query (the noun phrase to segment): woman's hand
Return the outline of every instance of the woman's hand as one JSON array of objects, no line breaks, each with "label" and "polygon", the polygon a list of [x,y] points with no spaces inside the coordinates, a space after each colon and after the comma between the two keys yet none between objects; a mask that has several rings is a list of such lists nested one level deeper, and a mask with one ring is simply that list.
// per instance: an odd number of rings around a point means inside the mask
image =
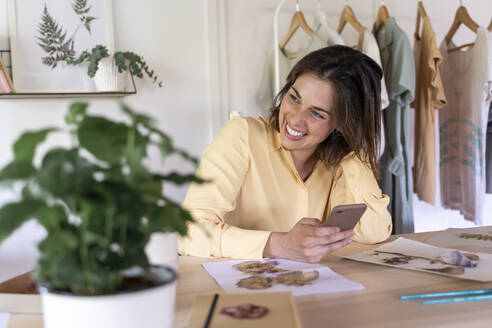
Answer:
[{"label": "woman's hand", "polygon": [[309,218],[303,218],[288,232],[272,232],[263,251],[263,257],[272,257],[283,258],[312,263],[318,263],[323,257],[323,256],[349,244],[351,241],[350,237],[354,235],[353,230],[339,231],[338,227],[323,226],[319,219]]}]

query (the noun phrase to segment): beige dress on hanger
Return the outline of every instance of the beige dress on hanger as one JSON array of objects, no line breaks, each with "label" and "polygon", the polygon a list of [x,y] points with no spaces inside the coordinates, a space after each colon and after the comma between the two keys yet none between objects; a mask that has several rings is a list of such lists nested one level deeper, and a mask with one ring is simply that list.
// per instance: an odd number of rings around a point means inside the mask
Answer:
[{"label": "beige dress on hanger", "polygon": [[436,115],[435,111],[446,104],[446,100],[440,74],[439,67],[442,61],[442,57],[436,43],[435,35],[428,17],[423,17],[421,36],[415,35],[414,44],[414,55],[416,66],[416,93],[414,101],[412,105],[415,110],[415,134],[414,138],[415,142],[414,165],[414,190],[420,199],[431,204],[435,204],[436,188],[436,152],[435,123]]},{"label": "beige dress on hanger", "polygon": [[492,99],[492,34],[483,27],[478,27],[475,45],[465,50],[448,52],[448,50],[456,47],[451,41],[448,45],[444,40],[440,47],[443,60],[441,67],[441,75],[446,96],[447,104],[439,111],[440,155],[440,176],[442,205],[446,208],[457,209],[468,220],[474,221],[478,225],[482,225],[484,221],[485,175],[485,145],[486,129],[489,106]]}]

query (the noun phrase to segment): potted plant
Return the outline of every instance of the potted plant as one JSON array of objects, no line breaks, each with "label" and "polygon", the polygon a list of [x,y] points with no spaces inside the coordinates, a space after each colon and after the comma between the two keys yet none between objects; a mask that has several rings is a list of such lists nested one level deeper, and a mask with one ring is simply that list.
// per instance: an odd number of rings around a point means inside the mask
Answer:
[{"label": "potted plant", "polygon": [[[13,146],[15,158],[0,170],[0,183],[10,183],[19,193],[19,200],[4,205],[0,210],[0,243],[27,220],[34,218],[47,230],[47,236],[39,245],[40,257],[32,274],[41,292],[45,324],[45,328],[72,327],[170,327],[173,319],[176,273],[168,267],[150,265],[144,249],[153,232],[178,232],[185,236],[188,222],[193,220],[189,213],[163,194],[163,181],[178,184],[194,181],[199,183],[204,182],[194,175],[177,173],[161,174],[150,171],[144,164],[150,147],[158,147],[163,158],[175,153],[196,165],[197,160],[173,145],[172,139],[156,127],[154,121],[148,116],[136,113],[123,103],[121,107],[129,122],[116,122],[104,117],[89,115],[87,111],[88,103],[75,102],[70,105],[66,120],[68,129],[50,128],[23,133]],[[68,148],[55,147],[47,151],[39,165],[32,164],[36,149],[50,133],[69,133],[73,144]]]},{"label": "potted plant", "polygon": [[155,75],[154,71],[149,68],[143,57],[129,51],[116,51],[111,57],[106,46],[98,45],[89,51],[86,50],[81,53],[79,57],[74,60],[68,60],[67,63],[73,65],[78,65],[88,61],[88,76],[95,78],[96,87],[98,91],[115,91],[124,89],[122,83],[126,81],[126,77],[120,74],[124,72],[130,72],[135,77],[142,78],[146,75],[155,83],[162,88],[162,81],[158,81],[158,77]]}]

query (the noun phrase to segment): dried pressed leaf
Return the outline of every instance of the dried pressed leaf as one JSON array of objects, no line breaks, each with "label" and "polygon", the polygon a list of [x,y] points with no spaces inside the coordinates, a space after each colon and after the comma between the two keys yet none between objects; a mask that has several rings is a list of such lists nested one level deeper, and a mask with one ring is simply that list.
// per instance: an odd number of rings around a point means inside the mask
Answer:
[{"label": "dried pressed leaf", "polygon": [[389,258],[384,258],[383,261],[385,263],[395,265],[402,264],[406,264],[409,262],[408,258],[404,257],[393,257]]},{"label": "dried pressed leaf", "polygon": [[463,255],[469,259],[469,260],[473,262],[474,261],[479,261],[480,257],[478,255],[470,253],[464,253]]},{"label": "dried pressed leaf", "polygon": [[269,311],[268,307],[258,305],[250,304],[244,304],[242,305],[230,306],[222,308],[221,313],[235,318],[242,319],[255,319],[260,318],[267,314]]},{"label": "dried pressed leaf", "polygon": [[263,262],[257,261],[249,261],[247,262],[242,262],[234,265],[235,268],[247,274],[252,274],[257,275],[269,273],[275,273],[288,271],[280,268],[274,268],[279,263],[276,261]]},{"label": "dried pressed leaf", "polygon": [[296,286],[303,286],[310,283],[315,280],[319,278],[319,272],[315,270],[309,272],[295,271],[284,273],[279,274],[273,278],[273,284],[280,284]]},{"label": "dried pressed leaf", "polygon": [[492,241],[492,232],[487,232],[487,234],[477,234],[463,233],[459,235],[459,238],[470,239],[470,238],[479,240],[488,241]]},{"label": "dried pressed leaf", "polygon": [[271,287],[273,283],[273,279],[268,277],[260,276],[250,276],[250,277],[239,280],[236,285],[241,288],[252,289],[266,289]]},{"label": "dried pressed leaf", "polygon": [[439,268],[433,269],[423,268],[426,270],[436,272],[444,273],[454,275],[461,275],[465,273],[464,267],[442,267],[444,268]]}]

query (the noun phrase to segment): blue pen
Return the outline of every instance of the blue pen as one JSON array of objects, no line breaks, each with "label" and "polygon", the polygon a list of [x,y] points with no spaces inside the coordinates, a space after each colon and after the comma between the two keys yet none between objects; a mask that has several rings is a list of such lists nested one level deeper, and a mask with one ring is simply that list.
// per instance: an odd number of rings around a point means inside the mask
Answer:
[{"label": "blue pen", "polygon": [[453,296],[474,295],[478,295],[492,293],[492,289],[481,289],[477,290],[471,290],[455,291],[432,293],[417,294],[405,295],[400,296],[400,300],[417,299],[425,298],[442,297]]},{"label": "blue pen", "polygon": [[427,300],[422,302],[422,304],[432,304],[449,303],[462,302],[471,301],[488,300],[492,299],[492,294],[488,294],[486,295],[481,295],[464,297],[460,297],[443,299]]}]

